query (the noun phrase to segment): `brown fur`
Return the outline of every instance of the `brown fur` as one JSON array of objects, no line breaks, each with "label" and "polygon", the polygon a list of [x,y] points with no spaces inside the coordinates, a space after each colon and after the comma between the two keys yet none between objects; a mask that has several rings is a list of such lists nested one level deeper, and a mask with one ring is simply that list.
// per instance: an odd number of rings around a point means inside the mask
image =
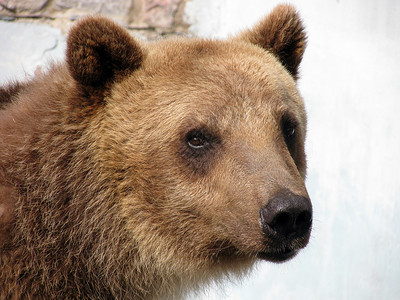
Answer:
[{"label": "brown fur", "polygon": [[23,88],[21,84],[22,83],[17,82],[13,84],[12,84],[2,87],[0,87],[0,109],[4,109],[12,100],[12,99],[16,98],[18,94],[22,89]]},{"label": "brown fur", "polygon": [[[0,269],[0,299],[34,298],[47,299],[93,298],[102,299],[112,298],[125,299],[170,297],[231,273],[239,275],[247,270],[261,253],[280,252],[287,246],[298,250],[307,244],[308,237],[294,239],[290,244],[277,244],[265,237],[260,227],[259,210],[275,195],[283,190],[307,197],[304,185],[305,167],[304,145],[306,120],[302,99],[297,92],[295,78],[305,43],[302,24],[291,6],[280,6],[253,30],[245,33],[239,38],[226,41],[183,39],[163,41],[152,44],[141,44],[130,37],[122,28],[103,18],[89,18],[79,23],[69,34],[66,64],[53,66],[48,73],[38,73],[21,92],[6,92],[6,109],[0,111]],[[191,132],[200,132],[208,142],[206,150],[194,150],[187,145]],[[296,138],[290,141],[285,139],[283,128],[296,125]]]},{"label": "brown fur", "polygon": [[287,5],[281,5],[274,10],[269,16],[269,18],[264,19],[249,32],[245,32],[238,38],[246,40],[262,47],[274,54],[294,77],[297,78],[298,72],[298,67],[301,61],[306,45],[306,37],[304,27],[295,10],[291,7]]}]

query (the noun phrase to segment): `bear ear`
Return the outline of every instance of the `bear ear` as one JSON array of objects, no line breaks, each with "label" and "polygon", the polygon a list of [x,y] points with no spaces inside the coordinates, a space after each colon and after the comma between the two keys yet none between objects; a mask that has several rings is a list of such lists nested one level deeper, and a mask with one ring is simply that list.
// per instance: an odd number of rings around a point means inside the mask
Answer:
[{"label": "bear ear", "polygon": [[107,83],[115,81],[130,73],[139,67],[143,59],[143,53],[139,45],[129,34],[126,30],[108,19],[100,17],[88,17],[80,22],[72,28],[69,34],[67,42],[67,63],[70,71],[74,79],[84,86],[98,88],[102,87]]},{"label": "bear ear", "polygon": [[268,15],[255,26],[251,29],[242,33],[239,37],[240,39],[251,43],[257,45],[274,54],[284,66],[292,75],[297,80],[298,68],[303,56],[306,45],[306,36],[302,22],[294,7],[290,5],[279,5]]}]

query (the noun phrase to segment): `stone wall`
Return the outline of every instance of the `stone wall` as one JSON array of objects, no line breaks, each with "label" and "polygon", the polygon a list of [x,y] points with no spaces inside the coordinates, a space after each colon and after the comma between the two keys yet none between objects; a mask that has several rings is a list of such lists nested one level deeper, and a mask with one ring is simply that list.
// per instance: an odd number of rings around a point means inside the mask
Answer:
[{"label": "stone wall", "polygon": [[131,31],[147,38],[152,39],[162,35],[179,35],[187,33],[188,25],[184,20],[184,9],[185,5],[188,0],[0,0],[0,20],[18,22],[47,23],[53,27],[60,28],[64,34],[66,33],[74,21],[88,15],[101,15],[109,17],[121,24]]}]

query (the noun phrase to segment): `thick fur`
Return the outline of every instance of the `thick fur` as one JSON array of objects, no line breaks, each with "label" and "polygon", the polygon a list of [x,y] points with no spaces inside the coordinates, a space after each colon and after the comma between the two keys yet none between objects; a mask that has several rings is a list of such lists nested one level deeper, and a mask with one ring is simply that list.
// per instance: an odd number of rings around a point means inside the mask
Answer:
[{"label": "thick fur", "polygon": [[281,5],[274,10],[269,16],[269,17],[263,20],[250,31],[244,32],[239,39],[243,39],[260,46],[274,54],[294,77],[297,78],[298,74],[298,68],[301,62],[306,46],[306,36],[303,25],[297,13],[293,10],[291,6],[285,5]]},{"label": "thick fur", "polygon": [[[299,249],[307,245],[308,237],[294,240],[289,244],[276,245],[262,234],[258,211],[277,193],[283,189],[307,197],[304,181],[306,167],[304,151],[306,117],[302,100],[297,91],[295,80],[305,45],[305,36],[299,17],[291,6],[280,6],[253,29],[225,42],[199,39],[179,39],[146,44],[134,40],[122,28],[104,18],[89,18],[77,24],[69,34],[66,63],[52,66],[48,72],[38,73],[31,81],[0,89],[0,276],[0,299],[36,298],[45,299],[125,299],[175,297],[186,290],[229,275],[244,273],[255,261],[259,253],[283,251],[284,246]],[[194,130],[201,131],[207,138],[207,151],[201,152],[188,146],[188,134]],[[296,138],[290,146],[282,134],[282,121],[288,119],[296,119]]]},{"label": "thick fur", "polygon": [[22,86],[19,82],[16,82],[16,83],[8,85],[4,87],[0,87],[0,109],[2,109],[6,107],[12,100],[13,99],[17,98],[18,93],[22,90],[23,87]]}]

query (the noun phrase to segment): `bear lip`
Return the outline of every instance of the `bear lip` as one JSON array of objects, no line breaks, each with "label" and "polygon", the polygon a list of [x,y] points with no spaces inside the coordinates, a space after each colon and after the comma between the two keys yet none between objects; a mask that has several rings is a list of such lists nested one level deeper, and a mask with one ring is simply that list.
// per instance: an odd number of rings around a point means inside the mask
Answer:
[{"label": "bear lip", "polygon": [[283,262],[284,262],[293,258],[298,252],[299,251],[291,248],[285,248],[283,251],[281,250],[266,252],[261,252],[256,255],[260,259],[278,263]]}]

